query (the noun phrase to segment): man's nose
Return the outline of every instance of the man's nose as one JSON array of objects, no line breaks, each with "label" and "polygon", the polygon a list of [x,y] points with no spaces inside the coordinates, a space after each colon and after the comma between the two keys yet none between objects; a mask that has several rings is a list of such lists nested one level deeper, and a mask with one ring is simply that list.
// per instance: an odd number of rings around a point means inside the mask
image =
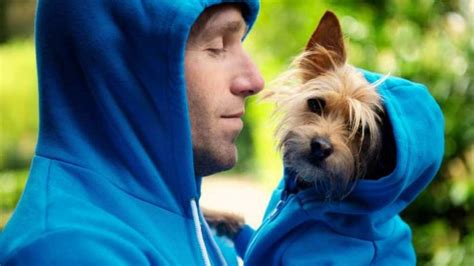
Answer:
[{"label": "man's nose", "polygon": [[264,81],[258,68],[249,55],[245,51],[242,54],[242,60],[240,66],[240,70],[237,70],[239,74],[232,83],[231,88],[232,93],[237,95],[241,95],[245,97],[257,94],[263,89],[264,85]]}]

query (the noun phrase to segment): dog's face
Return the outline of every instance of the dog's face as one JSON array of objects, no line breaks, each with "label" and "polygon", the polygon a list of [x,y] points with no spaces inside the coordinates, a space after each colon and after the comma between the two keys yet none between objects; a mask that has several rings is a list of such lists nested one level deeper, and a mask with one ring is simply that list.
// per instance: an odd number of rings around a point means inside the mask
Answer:
[{"label": "dog's face", "polygon": [[381,100],[373,85],[369,84],[360,72],[345,63],[346,59],[342,33],[336,16],[328,11],[324,16],[308,44],[306,50],[295,62],[295,68],[282,76],[283,85],[268,97],[275,99],[278,113],[282,115],[277,131],[279,146],[283,153],[284,166],[296,173],[297,177],[307,182],[313,183],[326,192],[327,198],[334,199],[342,199],[350,190],[350,182],[364,175],[371,160],[376,160],[381,145],[380,116],[383,112]]}]

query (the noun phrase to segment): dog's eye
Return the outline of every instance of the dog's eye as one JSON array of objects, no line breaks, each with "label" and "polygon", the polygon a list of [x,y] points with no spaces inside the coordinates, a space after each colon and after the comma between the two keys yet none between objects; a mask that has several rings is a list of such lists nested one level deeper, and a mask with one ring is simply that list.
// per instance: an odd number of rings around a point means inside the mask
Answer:
[{"label": "dog's eye", "polygon": [[323,110],[324,110],[325,105],[325,101],[323,99],[317,98],[310,98],[312,99],[308,99],[307,103],[310,110],[310,111],[319,115],[321,115]]}]

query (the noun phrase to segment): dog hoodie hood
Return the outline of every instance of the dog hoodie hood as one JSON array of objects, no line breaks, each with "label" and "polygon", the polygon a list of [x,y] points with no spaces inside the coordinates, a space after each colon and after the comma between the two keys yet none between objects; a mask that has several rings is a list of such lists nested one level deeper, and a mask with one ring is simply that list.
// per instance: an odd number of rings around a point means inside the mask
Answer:
[{"label": "dog hoodie hood", "polygon": [[[288,194],[290,176],[286,174],[279,186],[274,192],[268,206],[262,226],[255,232],[246,252],[245,259],[246,265],[416,265],[416,259],[411,239],[411,229],[398,215],[428,184],[439,169],[444,151],[444,121],[440,108],[424,86],[400,78],[390,77],[377,87],[382,97],[387,116],[391,124],[396,148],[396,166],[391,173],[376,180],[359,180],[350,195],[340,202],[327,202],[312,189],[308,189],[295,194]],[[380,75],[364,71],[366,79],[372,84],[383,77]]]},{"label": "dog hoodie hood", "polygon": [[11,219],[0,236],[0,264],[71,265],[198,265],[223,264],[222,257],[208,232],[199,209],[201,177],[194,177],[190,124],[188,114],[184,73],[184,61],[186,42],[191,26],[204,9],[216,4],[227,2],[242,4],[246,10],[244,17],[249,27],[254,23],[259,9],[258,0],[227,1],[223,0],[151,0],[137,1],[123,0],[81,1],[39,0],[38,5],[35,31],[38,75],[39,79],[40,127],[39,137],[26,188]]}]

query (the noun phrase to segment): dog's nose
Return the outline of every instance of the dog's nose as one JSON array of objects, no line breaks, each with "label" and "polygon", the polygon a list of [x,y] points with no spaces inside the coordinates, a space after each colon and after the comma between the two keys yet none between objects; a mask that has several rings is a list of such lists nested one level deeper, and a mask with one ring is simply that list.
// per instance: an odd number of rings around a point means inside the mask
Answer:
[{"label": "dog's nose", "polygon": [[311,152],[314,159],[318,161],[322,161],[330,155],[331,155],[333,151],[333,147],[329,141],[327,139],[317,137],[319,138],[314,138],[311,142]]}]

